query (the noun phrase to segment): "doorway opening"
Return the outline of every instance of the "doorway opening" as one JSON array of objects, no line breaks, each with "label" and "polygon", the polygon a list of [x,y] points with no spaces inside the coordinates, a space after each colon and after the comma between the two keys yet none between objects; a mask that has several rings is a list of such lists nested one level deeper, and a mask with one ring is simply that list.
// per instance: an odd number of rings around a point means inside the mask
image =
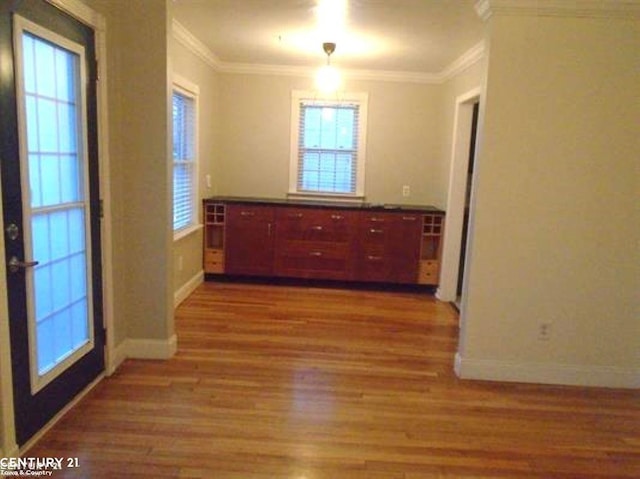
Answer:
[{"label": "doorway opening", "polygon": [[464,282],[467,245],[470,238],[468,231],[469,209],[471,202],[471,186],[473,179],[473,159],[476,153],[476,145],[478,138],[479,112],[481,89],[478,87],[456,98],[455,107],[451,163],[446,211],[447,212],[444,235],[444,240],[442,256],[442,270],[436,295],[440,300],[454,303],[459,309],[463,307],[464,299]]},{"label": "doorway opening", "polygon": [[454,303],[459,311],[461,301],[464,276],[468,234],[469,220],[470,203],[473,180],[474,163],[476,146],[478,120],[479,112],[479,102],[473,103],[473,109],[471,131],[471,136],[469,148],[469,154],[464,209],[459,264],[456,297]]}]

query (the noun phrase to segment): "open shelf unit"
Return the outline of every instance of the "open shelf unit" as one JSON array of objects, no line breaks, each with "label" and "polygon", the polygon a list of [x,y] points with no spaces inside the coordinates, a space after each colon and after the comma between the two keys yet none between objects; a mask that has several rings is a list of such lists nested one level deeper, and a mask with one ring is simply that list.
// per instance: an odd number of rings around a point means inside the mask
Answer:
[{"label": "open shelf unit", "polygon": [[419,284],[434,285],[438,285],[443,230],[444,232],[444,215],[440,213],[428,214],[423,215],[423,223],[418,282]]},{"label": "open shelf unit", "polygon": [[204,243],[204,269],[205,273],[224,273],[224,265],[225,221],[226,206],[222,203],[205,203],[204,208],[204,220],[205,226]]}]

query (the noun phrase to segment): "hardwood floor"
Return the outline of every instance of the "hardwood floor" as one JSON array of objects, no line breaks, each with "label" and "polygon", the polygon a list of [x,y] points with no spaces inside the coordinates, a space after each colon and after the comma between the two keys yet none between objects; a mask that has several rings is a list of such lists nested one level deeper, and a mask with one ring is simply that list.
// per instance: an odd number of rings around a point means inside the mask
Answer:
[{"label": "hardwood floor", "polygon": [[77,457],[81,467],[54,473],[54,477],[118,478],[357,479],[493,478],[640,478],[640,392],[634,391],[461,381],[452,372],[457,340],[457,315],[452,307],[424,294],[255,285],[207,283],[199,288],[177,311],[178,354],[169,361],[127,360],[114,376],[104,380],[25,455],[32,457]]}]

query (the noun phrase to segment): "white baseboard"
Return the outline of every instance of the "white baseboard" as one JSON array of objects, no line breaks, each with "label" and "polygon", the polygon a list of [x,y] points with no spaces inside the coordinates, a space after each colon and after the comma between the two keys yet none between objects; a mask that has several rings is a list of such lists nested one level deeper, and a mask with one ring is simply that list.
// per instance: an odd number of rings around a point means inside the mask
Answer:
[{"label": "white baseboard", "polygon": [[125,339],[118,344],[114,349],[112,353],[109,358],[109,363],[107,366],[107,375],[109,376],[115,372],[124,361],[127,357],[128,340]]},{"label": "white baseboard", "polygon": [[448,294],[442,287],[438,287],[435,292],[435,298],[439,300],[445,302],[450,302],[455,301],[456,298],[455,295]]},{"label": "white baseboard", "polygon": [[114,373],[127,358],[140,359],[168,359],[174,356],[177,351],[177,337],[175,334],[166,340],[144,339],[126,339],[120,342],[114,349],[113,353],[110,357],[106,372],[109,376]]},{"label": "white baseboard", "polygon": [[565,385],[637,389],[640,388],[640,371],[632,369],[602,366],[571,365],[543,363],[523,363],[493,360],[464,358],[456,352],[454,369],[458,377],[462,379],[468,379]]},{"label": "white baseboard", "polygon": [[129,339],[125,340],[126,344],[125,349],[127,358],[144,359],[169,359],[177,352],[177,337],[175,334],[166,340],[142,339]]},{"label": "white baseboard", "polygon": [[174,308],[176,307],[186,299],[204,280],[204,271],[201,270],[189,280],[181,287],[174,293]]}]

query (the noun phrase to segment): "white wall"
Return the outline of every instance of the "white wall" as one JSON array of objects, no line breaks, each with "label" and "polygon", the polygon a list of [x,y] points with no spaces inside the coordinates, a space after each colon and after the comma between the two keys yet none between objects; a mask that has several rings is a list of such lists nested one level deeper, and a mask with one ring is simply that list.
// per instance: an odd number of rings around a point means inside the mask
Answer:
[{"label": "white wall", "polygon": [[[447,165],[442,149],[443,117],[442,85],[347,80],[344,90],[369,92],[369,106],[365,187],[366,200],[372,202],[429,204],[444,206],[446,198],[446,184],[442,183],[442,171]],[[223,194],[282,198],[287,194],[289,169],[291,91],[295,89],[306,90],[314,89],[312,78],[224,73],[219,75],[220,99],[219,171],[216,177],[218,193]],[[402,198],[402,185],[411,185],[411,197]]]},{"label": "white wall", "polygon": [[[457,366],[462,377],[640,387],[640,255],[639,160],[640,77],[638,73],[640,33],[638,21],[493,15],[490,19],[486,93],[481,115],[481,137],[473,202],[468,296]],[[551,324],[551,338],[545,342],[536,339],[542,322]]]}]

